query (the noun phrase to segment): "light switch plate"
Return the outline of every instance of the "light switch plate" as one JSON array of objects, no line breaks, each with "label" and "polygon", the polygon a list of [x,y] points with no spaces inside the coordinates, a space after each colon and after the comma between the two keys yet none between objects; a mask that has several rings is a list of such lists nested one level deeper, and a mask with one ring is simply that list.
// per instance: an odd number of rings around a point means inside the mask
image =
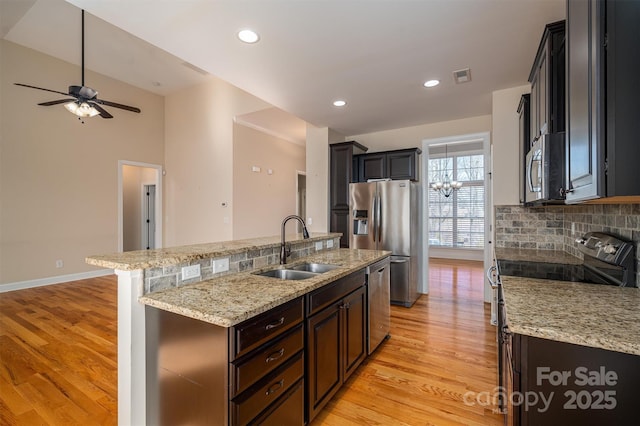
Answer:
[{"label": "light switch plate", "polygon": [[229,270],[229,258],[225,258],[221,259],[217,259],[213,261],[213,273],[216,273],[225,272]]},{"label": "light switch plate", "polygon": [[333,248],[333,240],[327,240],[326,243],[327,248]]},{"label": "light switch plate", "polygon": [[200,266],[200,264],[195,264],[197,265],[193,265],[182,267],[182,280],[186,280],[198,277],[201,275]]},{"label": "light switch plate", "polygon": [[318,251],[322,250],[323,246],[323,245],[322,241],[317,241],[319,242],[315,242],[315,250]]}]

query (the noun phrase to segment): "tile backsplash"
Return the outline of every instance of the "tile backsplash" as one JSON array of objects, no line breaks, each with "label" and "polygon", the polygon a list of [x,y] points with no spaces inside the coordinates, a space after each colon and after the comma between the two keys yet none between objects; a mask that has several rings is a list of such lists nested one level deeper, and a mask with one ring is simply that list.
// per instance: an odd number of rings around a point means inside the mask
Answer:
[{"label": "tile backsplash", "polygon": [[[207,258],[181,264],[149,268],[144,270],[144,294],[193,283],[235,273],[248,271],[279,264],[280,259],[279,246],[260,249],[249,249],[241,252],[218,258]],[[291,247],[290,261],[316,253],[316,242],[298,241],[286,243]],[[199,264],[201,273],[198,277],[182,280],[181,267]],[[229,271],[213,273],[213,260],[229,258]],[[334,250],[339,247],[339,238],[333,238],[333,246]],[[327,242],[322,241],[323,250],[328,249]]]},{"label": "tile backsplash", "polygon": [[609,233],[625,239],[634,241],[636,248],[636,282],[640,286],[640,222],[640,204],[620,204],[614,205],[587,204],[583,205],[531,207],[513,206],[495,206],[495,246],[501,248],[515,248],[560,250],[581,258],[582,254],[577,250],[575,239],[587,232],[595,231]]}]

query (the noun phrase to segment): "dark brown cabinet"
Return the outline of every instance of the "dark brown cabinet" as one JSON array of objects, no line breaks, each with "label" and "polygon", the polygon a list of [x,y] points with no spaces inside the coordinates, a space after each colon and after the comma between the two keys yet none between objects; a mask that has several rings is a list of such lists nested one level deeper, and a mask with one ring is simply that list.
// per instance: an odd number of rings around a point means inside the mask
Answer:
[{"label": "dark brown cabinet", "polygon": [[637,82],[637,70],[640,65],[638,50],[640,43],[640,32],[637,27],[640,20],[640,2],[628,0],[568,0],[567,7],[567,180],[569,189],[566,198],[567,203],[574,203],[602,197],[640,197],[640,181],[637,170],[640,156],[638,106],[640,86]]},{"label": "dark brown cabinet", "polygon": [[521,204],[525,204],[526,182],[526,156],[531,146],[530,129],[530,94],[523,94],[521,98],[517,111],[519,116],[519,171],[519,199]]},{"label": "dark brown cabinet", "polygon": [[343,234],[340,240],[340,247],[349,248],[348,224],[349,208],[349,183],[357,181],[357,164],[354,165],[354,156],[367,151],[367,148],[355,141],[330,144],[330,173],[329,178],[330,228],[330,232],[338,232]]},{"label": "dark brown cabinet", "polygon": [[[305,299],[301,296],[235,326],[227,328],[147,306],[145,310],[147,331],[147,381],[155,391],[147,397],[147,420],[149,424],[167,425],[182,424],[230,425],[271,424],[304,425],[304,384],[305,366],[304,335]],[[279,419],[289,419],[284,423],[279,423]]]},{"label": "dark brown cabinet", "polygon": [[369,154],[364,154],[357,156],[358,168],[358,182],[365,182],[370,179],[382,179],[387,177],[386,160],[386,155],[383,153],[373,153]]},{"label": "dark brown cabinet", "polygon": [[147,366],[147,386],[154,391],[147,393],[147,419],[149,424],[165,425],[182,424],[200,424],[226,426],[247,425],[304,425],[312,420],[364,360],[367,355],[367,301],[365,269],[361,269],[231,327],[223,327],[149,306],[145,307]]},{"label": "dark brown cabinet", "polygon": [[366,357],[366,292],[364,271],[360,271],[341,279],[308,295],[308,309],[312,315],[307,318],[307,355],[308,359],[307,370],[307,410],[309,422],[313,419]]},{"label": "dark brown cabinet", "polygon": [[419,157],[421,150],[417,148],[406,149],[358,155],[356,156],[358,172],[358,182],[365,182],[370,179],[415,180],[419,180]]},{"label": "dark brown cabinet", "polygon": [[[506,355],[509,369],[509,383],[504,391],[509,398],[507,410],[507,425],[539,425],[552,424],[593,426],[608,425],[637,425],[637,385],[640,381],[640,356],[517,334],[508,336]],[[529,399],[527,403],[518,404],[512,395],[537,396],[536,401]]]},{"label": "dark brown cabinet", "polygon": [[529,78],[531,85],[530,128],[530,138],[532,142],[543,134],[561,132],[565,130],[565,20],[546,25]]}]

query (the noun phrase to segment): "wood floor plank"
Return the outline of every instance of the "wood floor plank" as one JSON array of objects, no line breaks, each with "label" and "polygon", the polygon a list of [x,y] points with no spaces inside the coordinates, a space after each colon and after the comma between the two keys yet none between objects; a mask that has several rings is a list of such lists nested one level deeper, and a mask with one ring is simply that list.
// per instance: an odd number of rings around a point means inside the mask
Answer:
[{"label": "wood floor plank", "polygon": [[430,294],[422,296],[411,309],[392,305],[391,337],[367,360],[314,421],[311,426],[327,426],[343,424],[376,425],[502,425],[503,417],[493,412],[498,407],[466,404],[464,396],[468,392],[492,391],[497,384],[495,328],[490,325],[490,309],[483,301],[484,273],[480,262],[458,261],[431,259],[429,264]]},{"label": "wood floor plank", "polygon": [[[421,297],[411,309],[392,305],[391,336],[356,372],[310,426],[389,425],[399,426],[500,425],[503,418],[491,411],[496,407],[464,404],[465,392],[491,391],[496,385],[496,353],[495,328],[489,324],[489,308],[482,302],[484,273],[479,262],[432,260],[430,264],[430,295]],[[45,287],[0,294],[0,424],[21,426],[42,425],[116,425],[117,418],[117,284],[115,275]]]}]

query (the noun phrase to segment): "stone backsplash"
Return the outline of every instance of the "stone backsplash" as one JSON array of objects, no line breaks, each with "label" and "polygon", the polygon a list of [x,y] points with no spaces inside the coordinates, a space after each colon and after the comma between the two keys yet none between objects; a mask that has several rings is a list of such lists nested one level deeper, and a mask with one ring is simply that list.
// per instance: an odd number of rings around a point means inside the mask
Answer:
[{"label": "stone backsplash", "polygon": [[576,247],[575,239],[587,232],[595,231],[609,233],[625,239],[634,241],[636,248],[636,283],[640,286],[640,219],[640,204],[618,204],[614,205],[592,204],[582,205],[532,207],[512,206],[495,206],[495,246],[502,248],[519,248],[560,250],[581,258],[581,254]]},{"label": "stone backsplash", "polygon": [[[280,258],[279,247],[249,250],[227,256],[202,259],[191,262],[169,266],[148,268],[144,270],[144,294],[206,280],[225,275],[262,268],[266,266],[279,264]],[[291,255],[287,260],[293,260],[316,253],[315,242],[300,241],[291,243]],[[183,280],[181,274],[182,267],[199,264],[201,275],[191,279]],[[229,258],[229,270],[213,274],[213,261],[224,258]],[[333,248],[327,248],[327,241],[322,241],[323,250],[339,248],[339,238],[333,238]]]}]

